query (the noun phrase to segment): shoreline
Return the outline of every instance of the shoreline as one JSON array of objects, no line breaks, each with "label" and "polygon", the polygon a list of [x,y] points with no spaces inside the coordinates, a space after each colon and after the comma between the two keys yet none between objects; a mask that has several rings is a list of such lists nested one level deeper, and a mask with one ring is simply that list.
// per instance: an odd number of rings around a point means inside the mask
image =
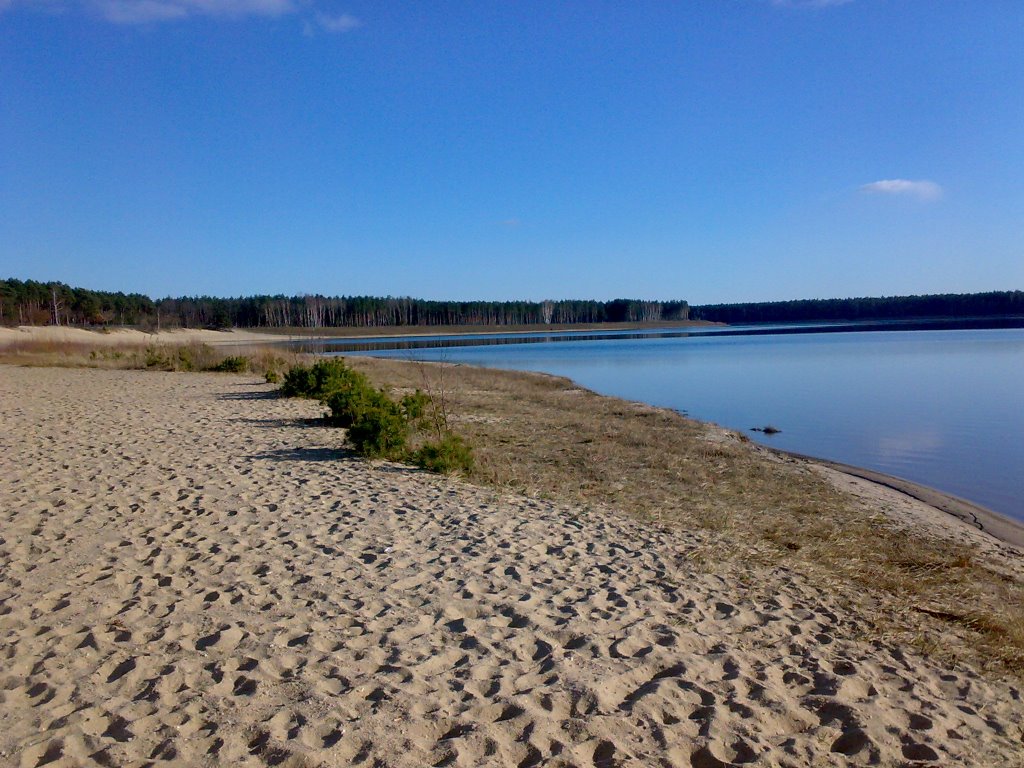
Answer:
[{"label": "shoreline", "polygon": [[427,338],[435,336],[461,336],[476,337],[522,335],[541,333],[564,333],[598,331],[636,331],[698,327],[726,327],[724,323],[709,321],[676,321],[651,322],[641,321],[632,322],[576,323],[561,325],[549,324],[494,326],[466,325],[410,326],[388,326],[372,328],[353,327],[267,330],[256,332],[262,337],[293,341],[307,340],[311,341],[389,338]]},{"label": "shoreline", "polygon": [[822,467],[895,491],[923,503],[939,512],[1000,541],[1024,549],[1024,525],[1013,518],[937,488],[871,469],[762,445],[768,451],[787,458]]},{"label": "shoreline", "polygon": [[334,339],[419,338],[439,335],[454,336],[524,335],[535,333],[552,333],[598,331],[618,331],[722,326],[726,324],[707,321],[682,321],[638,322],[579,323],[561,325],[457,326],[412,326],[317,328],[262,329],[240,328],[228,330],[216,330],[193,328],[173,328],[152,332],[123,327],[95,330],[72,326],[30,326],[0,327],[0,348],[20,342],[81,343],[103,346],[161,343],[184,344],[199,342],[217,346],[263,343],[273,345],[304,340],[317,341]]},{"label": "shoreline", "polygon": [[[762,443],[751,443],[775,455],[811,464],[897,492],[922,503],[944,516],[976,530],[1000,542],[1012,545],[1024,551],[1024,522],[937,488],[876,470],[776,448]],[[464,367],[475,368],[497,375],[511,373],[530,376],[550,376],[542,372],[492,368],[459,364]],[[742,431],[685,415],[687,419],[706,427],[715,427],[747,437]],[[633,401],[612,395],[594,393],[627,404],[639,403],[645,407],[676,413],[671,409],[664,409],[642,401]],[[370,359],[387,363],[402,362],[395,358],[361,354],[352,359]],[[582,390],[587,389],[573,379],[567,379],[574,387]]]}]

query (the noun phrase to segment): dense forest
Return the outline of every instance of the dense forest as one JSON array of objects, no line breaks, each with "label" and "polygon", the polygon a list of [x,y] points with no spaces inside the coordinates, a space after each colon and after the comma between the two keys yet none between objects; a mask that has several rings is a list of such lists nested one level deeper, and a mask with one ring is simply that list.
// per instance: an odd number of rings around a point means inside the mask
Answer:
[{"label": "dense forest", "polygon": [[582,300],[500,302],[478,301],[455,302],[386,297],[258,296],[233,298],[185,297],[154,300],[144,295],[95,291],[53,282],[47,283],[10,279],[0,282],[0,323],[7,325],[35,325],[54,324],[93,327],[111,325],[142,327],[146,329],[193,328],[364,327],[466,325],[491,326],[687,320],[690,306],[684,301],[659,302],[621,299],[606,302]]},{"label": "dense forest", "polygon": [[950,294],[863,298],[797,300],[773,302],[706,305],[691,307],[691,319],[738,324],[775,322],[884,320],[895,319],[952,317],[959,318],[975,318],[1014,315],[1024,315],[1024,291],[1004,291],[968,294]]},{"label": "dense forest", "polygon": [[0,281],[0,325],[22,325],[133,326],[150,330],[176,328],[276,328],[369,327],[467,325],[492,326],[525,325],[555,325],[613,322],[656,322],[691,319],[732,323],[877,320],[944,317],[1024,316],[1024,291],[867,298],[817,299],[774,302],[690,306],[684,301],[661,302],[619,299],[606,302],[587,300],[497,302],[481,301],[452,302],[390,297],[258,296],[232,298],[192,297],[153,299],[144,295],[87,290],[56,282],[47,283],[9,279]]}]

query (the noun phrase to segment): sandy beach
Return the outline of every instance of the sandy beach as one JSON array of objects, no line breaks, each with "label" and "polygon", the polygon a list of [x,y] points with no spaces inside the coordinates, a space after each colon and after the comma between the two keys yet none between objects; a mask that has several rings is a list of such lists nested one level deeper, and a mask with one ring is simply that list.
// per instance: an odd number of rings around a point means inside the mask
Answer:
[{"label": "sandy beach", "polygon": [[343,449],[343,433],[308,422],[318,405],[269,397],[270,387],[243,376],[4,367],[0,369],[0,659],[0,763],[21,766],[180,764],[184,765],[419,766],[1023,765],[1024,708],[1016,680],[869,639],[843,600],[783,566],[704,567],[690,555],[702,546],[702,532],[662,529],[615,514],[497,492],[390,464],[358,461]]},{"label": "sandy beach", "polygon": [[248,344],[276,342],[288,337],[277,336],[243,329],[234,329],[225,331],[189,328],[168,330],[152,333],[126,328],[116,328],[101,332],[66,326],[20,326],[16,327],[0,327],[0,349],[15,347],[20,344],[62,344],[69,345],[79,344],[91,347],[127,347],[157,344],[164,345],[182,345],[196,343],[219,345]]}]

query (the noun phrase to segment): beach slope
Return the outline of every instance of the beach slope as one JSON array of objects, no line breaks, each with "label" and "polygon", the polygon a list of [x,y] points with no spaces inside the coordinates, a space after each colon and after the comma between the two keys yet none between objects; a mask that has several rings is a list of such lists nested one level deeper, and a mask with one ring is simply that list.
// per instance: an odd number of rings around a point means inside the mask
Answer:
[{"label": "beach slope", "polygon": [[1021,765],[1024,712],[1017,682],[871,639],[844,601],[794,570],[769,564],[708,568],[699,556],[703,533],[645,524],[614,513],[505,494],[389,464],[361,462],[343,450],[343,433],[308,420],[321,412],[315,403],[278,399],[250,378],[222,375],[0,367],[0,763],[21,766],[99,764],[472,766]]}]

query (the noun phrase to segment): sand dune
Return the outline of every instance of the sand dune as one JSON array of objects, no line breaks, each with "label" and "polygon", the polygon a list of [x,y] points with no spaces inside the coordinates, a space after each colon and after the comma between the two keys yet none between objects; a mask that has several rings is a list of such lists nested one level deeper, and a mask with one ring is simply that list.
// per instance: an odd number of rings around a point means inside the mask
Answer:
[{"label": "sand dune", "polygon": [[837,599],[793,572],[747,566],[710,573],[689,556],[702,544],[698,533],[658,531],[621,517],[504,495],[389,464],[367,464],[344,453],[341,432],[302,422],[320,411],[314,403],[266,398],[268,387],[230,376],[0,367],[0,765],[175,765],[422,766],[1022,765],[1024,712],[1017,684],[864,640],[858,621]]},{"label": "sand dune", "polygon": [[177,329],[151,333],[125,328],[117,328],[101,332],[66,326],[21,326],[16,328],[0,327],[0,349],[25,343],[80,344],[96,347],[110,347],[157,344],[180,344],[201,343],[220,345],[262,343],[278,341],[285,337],[239,329],[223,331],[200,329]]}]

